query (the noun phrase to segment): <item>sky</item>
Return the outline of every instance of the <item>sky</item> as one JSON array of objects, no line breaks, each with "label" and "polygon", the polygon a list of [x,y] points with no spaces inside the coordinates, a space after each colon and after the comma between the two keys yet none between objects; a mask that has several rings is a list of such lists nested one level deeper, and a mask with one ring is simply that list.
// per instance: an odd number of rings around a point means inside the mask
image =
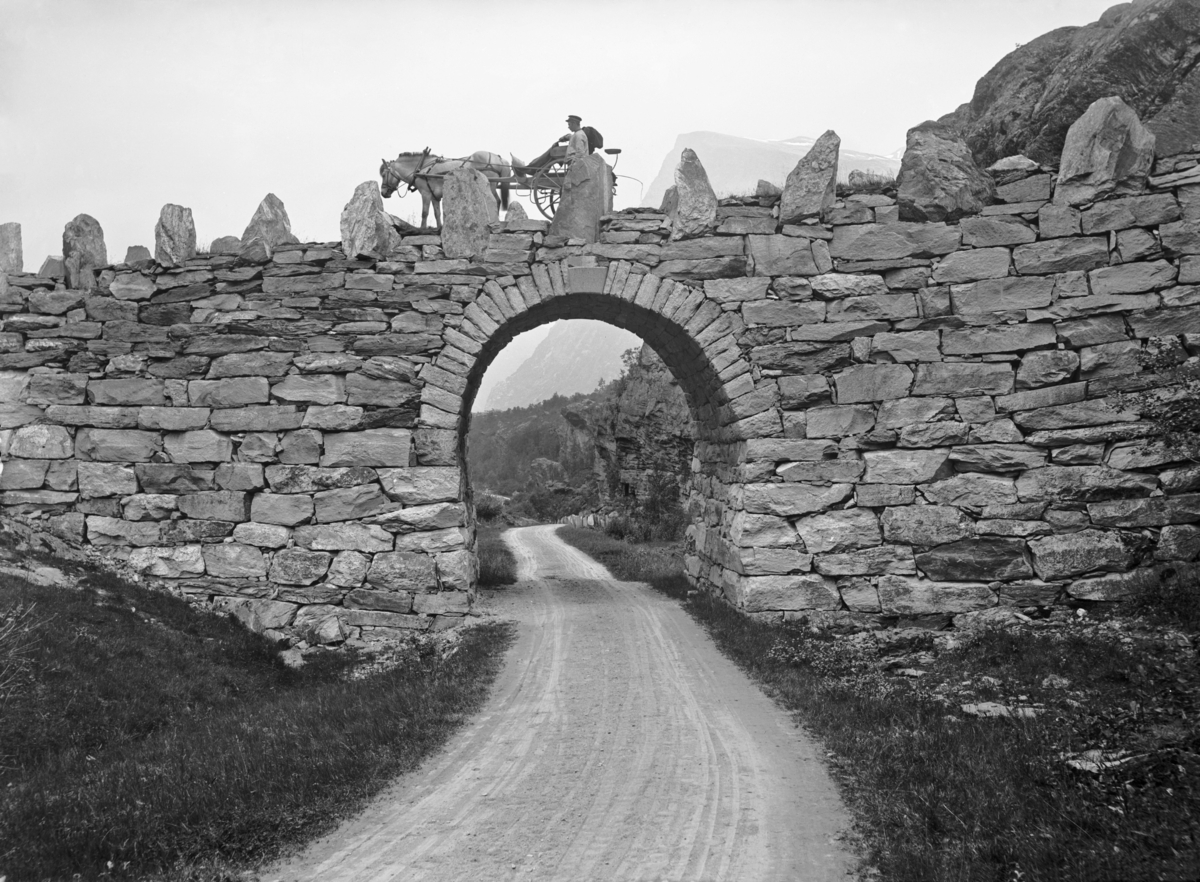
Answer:
[{"label": "sky", "polygon": [[[1111,3],[1096,0],[555,0],[0,0],[0,223],[22,223],[25,269],[34,273],[46,255],[60,254],[62,227],[80,212],[94,216],[105,230],[110,261],[120,261],[129,245],[153,246],[153,228],[164,203],[192,208],[200,243],[241,233],[261,199],[270,191],[281,197],[301,240],[337,241],[340,212],[360,182],[377,179],[381,158],[427,147],[445,156],[463,156],[482,149],[530,160],[565,131],[565,115],[577,114],[604,134],[606,146],[619,147],[620,200],[635,205],[679,134],[703,129],[768,141],[836,129],[846,147],[885,155],[903,147],[906,129],[970,100],[976,80],[1016,46],[1059,26],[1093,22]],[[420,215],[416,194],[385,203],[393,215],[412,220]]]}]

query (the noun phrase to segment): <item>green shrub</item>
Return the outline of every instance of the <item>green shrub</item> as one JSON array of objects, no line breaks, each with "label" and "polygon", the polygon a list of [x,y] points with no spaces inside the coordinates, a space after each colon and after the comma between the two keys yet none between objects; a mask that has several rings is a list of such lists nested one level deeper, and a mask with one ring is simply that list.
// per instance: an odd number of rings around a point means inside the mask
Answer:
[{"label": "green shrub", "polygon": [[667,472],[653,471],[647,479],[647,491],[644,498],[636,498],[619,512],[607,520],[604,530],[610,537],[636,542],[674,542],[682,539],[689,522],[681,502],[681,491],[677,477]]},{"label": "green shrub", "polygon": [[479,562],[479,588],[496,588],[516,582],[517,569],[516,560],[502,537],[502,529],[493,527],[482,527],[477,530],[477,554]]},{"label": "green shrub", "polygon": [[505,500],[501,497],[484,491],[477,496],[475,500],[476,515],[480,522],[489,523],[499,519],[503,516],[505,508]]},{"label": "green shrub", "polygon": [[1131,611],[1178,626],[1192,632],[1200,631],[1200,565],[1191,562],[1172,565],[1164,565],[1135,573],[1133,592],[1127,603]]}]

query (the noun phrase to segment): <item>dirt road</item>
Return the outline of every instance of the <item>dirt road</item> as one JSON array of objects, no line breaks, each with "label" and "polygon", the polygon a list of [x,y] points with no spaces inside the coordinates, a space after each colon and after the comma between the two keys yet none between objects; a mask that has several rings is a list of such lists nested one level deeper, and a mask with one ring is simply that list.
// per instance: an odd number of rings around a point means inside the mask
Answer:
[{"label": "dirt road", "polygon": [[286,864],[262,873],[263,880],[344,880],[348,882],[493,880],[744,880],[748,882],[845,880],[853,861],[836,837],[850,823],[814,746],[714,645],[678,604],[639,584],[615,582],[603,567],[556,538],[553,527],[530,527],[506,533],[520,564],[521,585],[496,594],[487,607],[519,622],[519,634],[485,710],[420,771],[400,779],[363,813]]}]

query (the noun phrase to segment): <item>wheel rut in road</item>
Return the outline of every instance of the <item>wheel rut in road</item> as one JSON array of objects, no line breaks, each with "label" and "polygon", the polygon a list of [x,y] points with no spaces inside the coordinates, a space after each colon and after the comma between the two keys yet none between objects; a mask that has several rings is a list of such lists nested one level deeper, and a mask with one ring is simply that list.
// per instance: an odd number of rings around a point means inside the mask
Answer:
[{"label": "wheel rut in road", "polygon": [[485,880],[744,880],[748,882],[845,880],[856,862],[840,839],[851,823],[814,743],[718,649],[679,604],[638,583],[616,582],[605,568],[558,538],[552,525],[511,530],[505,536],[519,563],[519,584],[496,594],[484,607],[518,622],[518,634],[487,705],[439,754],[380,794],[363,813],[260,878],[357,882]]}]

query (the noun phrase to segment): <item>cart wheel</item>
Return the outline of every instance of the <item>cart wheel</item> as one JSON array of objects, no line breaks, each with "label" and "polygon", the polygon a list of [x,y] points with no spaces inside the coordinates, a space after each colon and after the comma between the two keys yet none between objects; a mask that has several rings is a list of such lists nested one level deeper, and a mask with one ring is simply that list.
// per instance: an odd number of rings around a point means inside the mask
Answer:
[{"label": "cart wheel", "polygon": [[532,179],[531,184],[531,194],[534,202],[540,213],[548,220],[552,220],[559,205],[563,180],[569,167],[565,161],[555,160]]}]

